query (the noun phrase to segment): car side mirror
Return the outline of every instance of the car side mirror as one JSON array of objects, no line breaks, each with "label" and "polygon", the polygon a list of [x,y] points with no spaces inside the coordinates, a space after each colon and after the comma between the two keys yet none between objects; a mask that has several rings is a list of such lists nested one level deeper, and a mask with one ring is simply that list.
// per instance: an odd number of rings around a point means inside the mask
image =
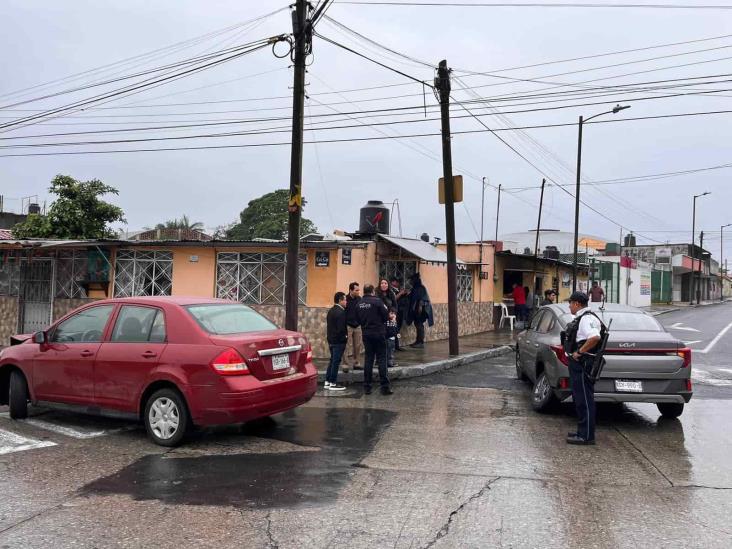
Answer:
[{"label": "car side mirror", "polygon": [[48,343],[48,339],[47,334],[45,331],[39,331],[33,334],[33,341],[34,343],[42,345]]}]

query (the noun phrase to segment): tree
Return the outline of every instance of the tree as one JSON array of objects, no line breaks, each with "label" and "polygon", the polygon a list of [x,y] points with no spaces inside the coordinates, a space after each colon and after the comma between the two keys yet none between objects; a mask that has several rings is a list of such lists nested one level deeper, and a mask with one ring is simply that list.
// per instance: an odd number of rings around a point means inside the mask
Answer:
[{"label": "tree", "polygon": [[[249,202],[247,206],[240,214],[240,222],[229,229],[226,233],[227,238],[238,240],[251,240],[255,238],[286,239],[287,233],[289,191],[285,189],[278,189]],[[303,217],[300,224],[300,236],[318,231],[316,227],[312,221]],[[303,208],[307,202],[303,198]]]},{"label": "tree", "polygon": [[78,181],[69,176],[58,175],[52,180],[49,192],[58,197],[51,205],[46,216],[30,214],[24,222],[15,225],[12,230],[13,236],[17,238],[93,239],[114,238],[116,233],[107,225],[116,222],[125,222],[123,209],[100,199],[103,195],[110,194],[119,195],[116,188],[103,184],[100,180]]},{"label": "tree", "polygon": [[169,220],[164,223],[158,223],[155,227],[155,229],[174,229],[193,230],[197,230],[201,231],[205,228],[202,222],[195,222],[191,223],[187,215],[184,214],[180,219]]}]

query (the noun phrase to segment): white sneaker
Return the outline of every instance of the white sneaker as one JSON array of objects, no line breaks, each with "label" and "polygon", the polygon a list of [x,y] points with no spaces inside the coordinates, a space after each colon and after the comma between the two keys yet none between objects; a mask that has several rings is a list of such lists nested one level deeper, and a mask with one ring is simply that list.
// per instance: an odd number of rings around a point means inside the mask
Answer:
[{"label": "white sneaker", "polygon": [[328,390],[331,385],[331,383],[327,381],[325,381],[324,384],[324,389]]},{"label": "white sneaker", "polygon": [[341,385],[331,383],[326,389],[330,391],[342,391],[346,390],[346,387]]}]

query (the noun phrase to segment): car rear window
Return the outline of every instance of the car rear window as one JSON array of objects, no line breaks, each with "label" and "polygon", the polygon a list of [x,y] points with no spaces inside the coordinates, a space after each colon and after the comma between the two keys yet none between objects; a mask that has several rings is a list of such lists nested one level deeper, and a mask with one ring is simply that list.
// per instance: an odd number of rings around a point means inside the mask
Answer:
[{"label": "car rear window", "polygon": [[[611,331],[663,331],[663,327],[652,317],[643,313],[600,311],[594,311],[603,322],[607,326],[612,318]],[[561,320],[565,325],[572,321],[574,317],[570,314],[563,314]]]},{"label": "car rear window", "polygon": [[276,325],[249,307],[241,304],[203,304],[185,307],[205,332],[217,335],[225,335],[261,331],[277,329]]}]

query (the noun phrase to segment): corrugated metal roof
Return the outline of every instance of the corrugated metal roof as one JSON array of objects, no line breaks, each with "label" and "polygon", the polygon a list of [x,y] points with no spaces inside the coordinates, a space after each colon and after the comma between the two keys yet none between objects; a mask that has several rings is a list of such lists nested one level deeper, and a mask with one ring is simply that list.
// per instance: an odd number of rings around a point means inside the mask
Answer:
[{"label": "corrugated metal roof", "polygon": [[[423,261],[433,263],[447,263],[447,255],[436,247],[429,243],[418,239],[411,239],[380,234],[379,237],[401,248],[405,251]],[[457,264],[464,264],[458,258]]]},{"label": "corrugated metal roof", "polygon": [[13,239],[11,230],[7,229],[0,229],[0,240],[9,240]]}]

